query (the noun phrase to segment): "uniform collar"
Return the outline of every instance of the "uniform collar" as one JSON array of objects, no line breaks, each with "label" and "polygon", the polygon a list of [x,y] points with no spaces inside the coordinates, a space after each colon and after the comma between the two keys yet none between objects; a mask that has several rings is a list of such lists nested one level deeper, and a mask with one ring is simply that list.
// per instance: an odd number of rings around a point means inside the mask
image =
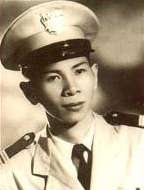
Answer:
[{"label": "uniform collar", "polygon": [[[53,143],[57,144],[59,148],[63,151],[67,152],[68,157],[71,156],[72,149],[74,144],[67,142],[57,137],[52,135],[49,130],[49,133],[47,133],[47,127],[49,127],[49,123],[36,137],[36,143],[34,152],[33,156],[32,165],[32,171],[34,175],[37,175],[48,176],[50,171],[50,162],[52,159],[50,148],[51,141],[53,141]],[[93,139],[95,127],[94,126],[94,122],[92,122],[91,126],[88,132],[88,133],[81,143],[85,145],[89,150],[91,150]]]}]

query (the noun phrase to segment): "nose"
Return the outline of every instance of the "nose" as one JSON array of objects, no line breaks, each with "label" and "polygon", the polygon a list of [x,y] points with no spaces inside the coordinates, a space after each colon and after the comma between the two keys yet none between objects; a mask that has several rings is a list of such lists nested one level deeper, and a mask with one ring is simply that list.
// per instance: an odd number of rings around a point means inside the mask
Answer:
[{"label": "nose", "polygon": [[78,85],[75,79],[69,77],[68,76],[66,80],[65,78],[64,85],[62,93],[62,96],[69,97],[67,96],[72,96],[76,95],[76,94],[81,92],[81,90],[80,90]]}]

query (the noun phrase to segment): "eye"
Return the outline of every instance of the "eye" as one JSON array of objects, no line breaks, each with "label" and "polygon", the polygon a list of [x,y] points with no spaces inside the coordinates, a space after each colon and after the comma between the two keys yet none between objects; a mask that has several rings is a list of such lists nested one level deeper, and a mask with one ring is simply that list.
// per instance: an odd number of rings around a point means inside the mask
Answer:
[{"label": "eye", "polygon": [[75,72],[77,74],[81,74],[87,72],[87,69],[85,68],[79,68],[81,69],[76,69]]},{"label": "eye", "polygon": [[53,82],[59,80],[60,80],[61,77],[58,75],[52,75],[54,74],[46,76],[45,80],[48,82]]}]

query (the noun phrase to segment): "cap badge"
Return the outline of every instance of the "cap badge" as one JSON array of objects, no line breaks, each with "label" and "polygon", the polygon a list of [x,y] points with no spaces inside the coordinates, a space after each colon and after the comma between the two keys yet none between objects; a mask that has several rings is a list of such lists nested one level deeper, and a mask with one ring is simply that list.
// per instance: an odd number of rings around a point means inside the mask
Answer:
[{"label": "cap badge", "polygon": [[40,16],[40,21],[42,25],[43,25],[45,30],[50,34],[52,34],[56,35],[56,31],[58,31],[62,26],[64,22],[64,16],[61,10],[60,9],[57,9],[53,10],[51,12],[45,13],[41,13]]}]

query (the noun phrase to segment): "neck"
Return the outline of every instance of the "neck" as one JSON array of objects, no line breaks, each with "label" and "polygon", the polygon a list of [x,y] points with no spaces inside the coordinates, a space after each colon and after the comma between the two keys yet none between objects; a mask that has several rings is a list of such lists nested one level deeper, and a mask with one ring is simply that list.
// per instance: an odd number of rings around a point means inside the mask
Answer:
[{"label": "neck", "polygon": [[51,129],[51,133],[56,136],[66,141],[70,142],[74,144],[79,143],[83,140],[91,126],[92,121],[93,119],[92,112],[89,112],[82,120],[72,125],[63,123],[48,115],[48,117],[47,115],[50,125]]}]

